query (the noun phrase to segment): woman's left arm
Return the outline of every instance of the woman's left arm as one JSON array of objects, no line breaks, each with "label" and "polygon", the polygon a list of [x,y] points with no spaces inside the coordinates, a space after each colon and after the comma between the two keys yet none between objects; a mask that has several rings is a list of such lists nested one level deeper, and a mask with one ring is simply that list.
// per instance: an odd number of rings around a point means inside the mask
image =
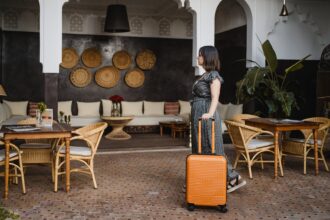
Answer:
[{"label": "woman's left arm", "polygon": [[206,113],[202,115],[202,119],[207,119],[212,118],[215,112],[217,107],[220,94],[221,83],[219,79],[217,78],[216,78],[210,83],[211,97],[211,104],[208,113]]}]

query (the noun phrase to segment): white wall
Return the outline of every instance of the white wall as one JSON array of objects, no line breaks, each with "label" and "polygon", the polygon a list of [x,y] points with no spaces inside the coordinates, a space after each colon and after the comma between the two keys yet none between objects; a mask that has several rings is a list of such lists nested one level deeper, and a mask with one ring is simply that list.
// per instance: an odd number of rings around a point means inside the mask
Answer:
[{"label": "white wall", "polygon": [[[103,32],[105,15],[100,13],[95,12],[77,11],[73,12],[67,11],[63,11],[63,33],[78,34],[101,35],[118,35],[142,37],[178,38],[188,39],[192,39],[192,16],[186,18],[178,17],[170,17],[170,18],[158,16],[152,16],[130,15],[129,19],[131,30],[130,32],[121,34],[111,34]],[[38,32],[39,30],[39,9],[32,10],[28,9],[0,8],[0,21],[2,21],[0,27],[3,27],[3,30]]]},{"label": "white wall", "polygon": [[[303,57],[308,54],[311,54],[310,60],[316,60],[320,59],[323,48],[330,43],[330,1],[310,0],[311,1],[301,0],[287,0],[287,6],[290,13],[288,17],[284,18],[279,16],[282,5],[282,1],[276,0],[245,0],[253,13],[253,17],[254,33],[252,33],[254,44],[260,48],[260,44],[257,39],[256,35],[263,41],[269,38],[275,50],[279,59],[298,59]],[[237,3],[231,0],[223,0],[218,7],[216,17],[216,33],[226,31],[243,25],[247,22],[244,16],[245,12]],[[255,51],[254,59],[262,60],[263,56],[259,49]]]},{"label": "white wall", "polygon": [[246,25],[247,21],[246,20],[246,16],[244,10],[238,2],[231,0],[223,0],[218,7],[216,12],[215,21],[215,34],[227,31],[241,26]]}]

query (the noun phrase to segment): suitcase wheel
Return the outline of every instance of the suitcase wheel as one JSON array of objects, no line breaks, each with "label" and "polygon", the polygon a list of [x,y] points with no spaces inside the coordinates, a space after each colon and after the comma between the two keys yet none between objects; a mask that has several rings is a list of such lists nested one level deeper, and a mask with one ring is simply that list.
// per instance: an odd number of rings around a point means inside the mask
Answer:
[{"label": "suitcase wheel", "polygon": [[190,211],[194,211],[195,207],[195,205],[190,203],[187,204],[187,209]]},{"label": "suitcase wheel", "polygon": [[226,208],[226,205],[219,205],[218,208],[221,213],[225,213],[229,210]]}]

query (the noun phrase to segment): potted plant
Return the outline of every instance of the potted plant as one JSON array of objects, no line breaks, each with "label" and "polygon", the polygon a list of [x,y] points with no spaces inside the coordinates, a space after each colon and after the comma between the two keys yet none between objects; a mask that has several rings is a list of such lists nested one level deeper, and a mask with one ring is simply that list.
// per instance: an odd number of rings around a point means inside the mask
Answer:
[{"label": "potted plant", "polygon": [[255,100],[268,109],[268,116],[273,117],[290,117],[293,109],[299,109],[295,95],[287,79],[287,75],[304,67],[303,66],[302,62],[311,55],[307,56],[285,69],[284,73],[277,73],[278,62],[276,54],[270,42],[267,39],[262,45],[262,50],[266,60],[267,64],[264,68],[254,61],[250,61],[257,65],[249,69],[243,78],[237,82],[237,88],[236,92],[237,100],[244,103]]},{"label": "potted plant", "polygon": [[121,106],[121,101],[125,100],[123,99],[124,98],[118,95],[114,95],[108,98],[112,101],[113,104],[112,105],[111,116],[115,117],[119,117],[121,115],[120,111],[121,107],[120,104]]},{"label": "potted plant", "polygon": [[37,125],[40,126],[41,126],[42,122],[42,113],[47,109],[47,105],[43,102],[39,102],[37,105],[36,117]]}]

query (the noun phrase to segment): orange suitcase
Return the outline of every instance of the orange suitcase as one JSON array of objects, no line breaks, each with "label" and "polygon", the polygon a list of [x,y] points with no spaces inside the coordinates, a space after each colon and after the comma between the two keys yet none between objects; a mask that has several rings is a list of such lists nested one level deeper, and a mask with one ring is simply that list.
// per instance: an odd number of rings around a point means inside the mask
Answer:
[{"label": "orange suitcase", "polygon": [[225,157],[220,155],[215,155],[215,144],[214,129],[215,131],[214,119],[212,119],[212,139],[211,141],[212,155],[202,155],[201,138],[201,124],[203,120],[199,119],[198,130],[198,154],[193,154],[188,156],[186,162],[186,197],[187,207],[189,211],[193,211],[195,208],[195,206],[214,206],[218,207],[220,211],[224,213],[227,212],[226,204],[227,198],[227,162]]}]

